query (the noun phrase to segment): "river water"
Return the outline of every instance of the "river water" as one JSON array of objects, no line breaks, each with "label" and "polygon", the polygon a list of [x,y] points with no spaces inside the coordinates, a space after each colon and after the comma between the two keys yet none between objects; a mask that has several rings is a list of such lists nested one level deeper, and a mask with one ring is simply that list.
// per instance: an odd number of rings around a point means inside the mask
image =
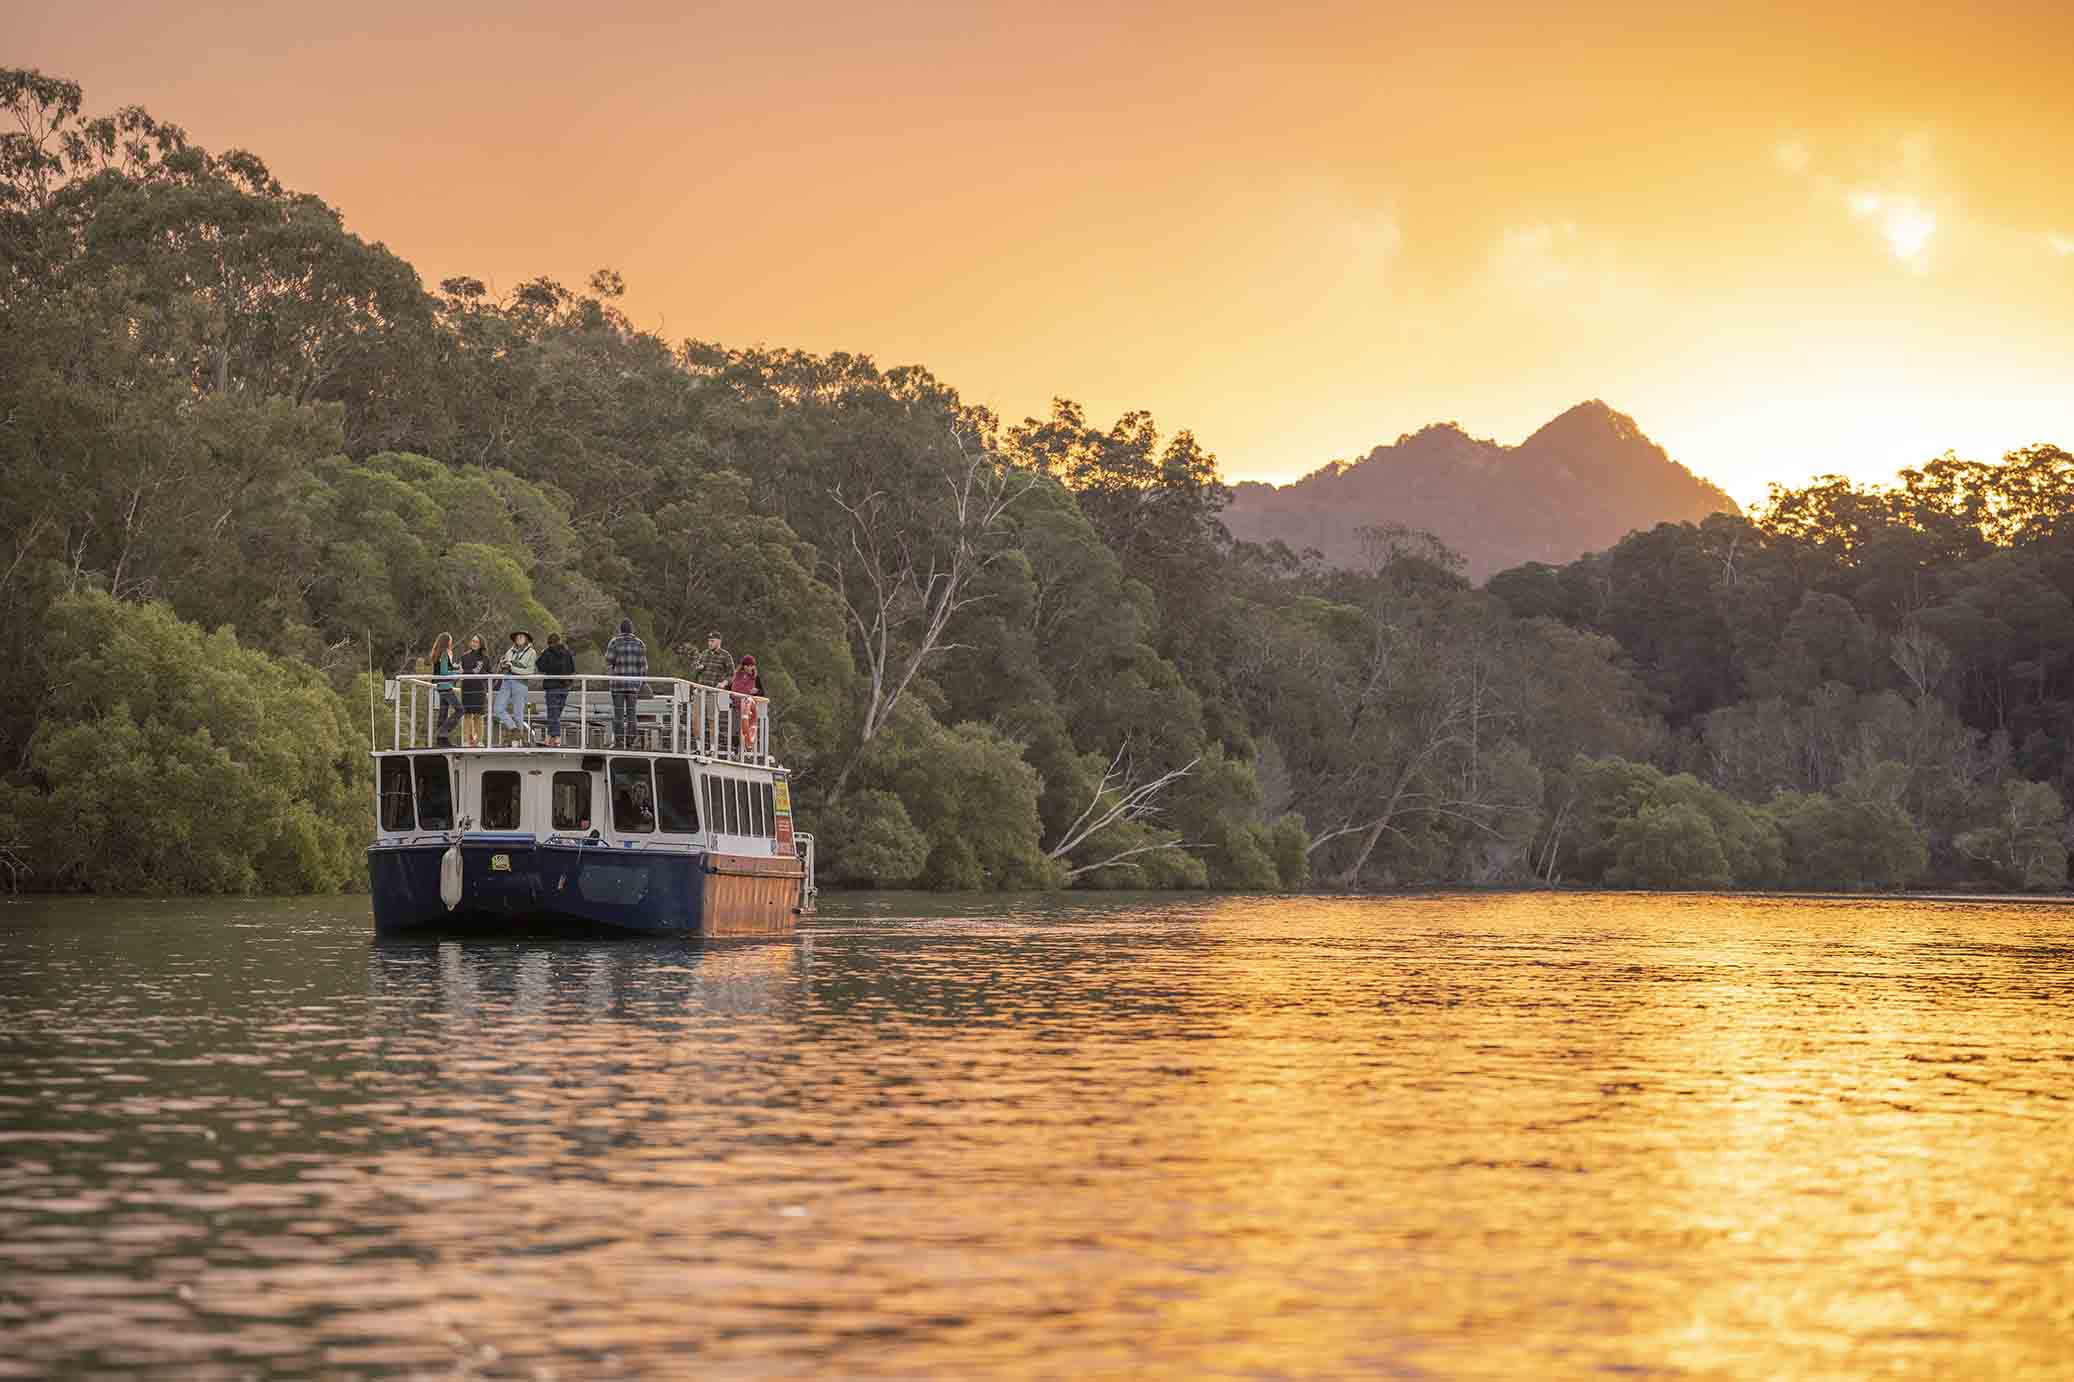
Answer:
[{"label": "river water", "polygon": [[372,943],[364,898],[215,903],[42,902],[0,906],[0,1377],[1202,1376],[1935,1378],[2074,1376],[2074,911],[2058,905],[1569,895],[1393,899],[947,899],[894,895],[834,900],[790,942]]}]

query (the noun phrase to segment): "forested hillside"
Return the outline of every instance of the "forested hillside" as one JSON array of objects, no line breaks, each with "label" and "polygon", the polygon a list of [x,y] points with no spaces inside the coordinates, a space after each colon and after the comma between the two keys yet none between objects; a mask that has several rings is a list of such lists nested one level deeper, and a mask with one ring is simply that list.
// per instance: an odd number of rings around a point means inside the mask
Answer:
[{"label": "forested hillside", "polygon": [[[1902,473],[1894,487],[1860,486],[1834,476],[1800,491],[1775,490],[1757,522],[1726,515],[1631,535],[1609,551],[1564,566],[1528,565],[1493,577],[1487,588],[1519,616],[1551,618],[1616,639],[1673,745],[1661,759],[1738,802],[1761,805],[1791,840],[1806,831],[1811,857],[1832,861],[1827,868],[1785,869],[1787,881],[1813,886],[1851,880],[1987,878],[2011,887],[2062,887],[2067,875],[2065,800],[2074,772],[2074,455],[2041,443],[1987,464],[1946,456]],[[1663,871],[1761,881],[1776,874],[1762,860],[1746,869],[1680,856]]]},{"label": "forested hillside", "polygon": [[1498,570],[1528,561],[1567,561],[1665,521],[1698,521],[1713,513],[1739,511],[1727,495],[1674,462],[1629,419],[1596,399],[1567,410],[1514,448],[1469,436],[1453,423],[1431,425],[1350,463],[1334,463],[1283,487],[1251,483],[1237,485],[1225,523],[1237,537],[1258,542],[1281,541],[1296,550],[1315,549],[1331,564],[1359,565],[1365,529],[1387,524],[1429,532],[1463,556],[1468,577],[1479,583]]},{"label": "forested hillside", "polygon": [[1094,886],[1262,888],[1524,882],[1888,886],[1924,879],[2060,887],[2074,557],[2068,457],[2045,447],[1991,467],[1940,461],[1893,495],[1832,486],[1781,496],[1766,514],[1655,529],[1572,566],[1518,569],[1473,589],[1459,557],[1422,533],[1369,527],[1341,566],[1233,540],[1221,519],[1231,493],[1197,440],[1135,412],[1105,426],[1062,399],[1044,419],[999,420],[920,367],[660,338],[634,325],[610,271],[577,290],[540,278],[499,296],[465,276],[433,285],[246,152],[209,153],[139,109],[88,118],[71,84],[21,71],[0,75],[15,127],[0,150],[0,838],[44,889],[292,891],[357,886],[372,810],[364,731],[370,679],[452,633],[562,630],[590,670],[620,616],[632,617],[661,676],[683,670],[674,648],[715,626],[762,665],[799,803],[833,882],[975,888]]}]

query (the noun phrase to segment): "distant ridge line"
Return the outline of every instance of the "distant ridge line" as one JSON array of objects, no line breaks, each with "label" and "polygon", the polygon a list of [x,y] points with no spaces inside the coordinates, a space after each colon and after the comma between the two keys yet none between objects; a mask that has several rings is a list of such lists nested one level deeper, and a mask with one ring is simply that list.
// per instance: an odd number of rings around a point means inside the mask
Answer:
[{"label": "distant ridge line", "polygon": [[1631,418],[1595,398],[1577,404],[1543,425],[1515,447],[1471,437],[1454,421],[1431,423],[1353,461],[1332,461],[1284,486],[1241,481],[1223,518],[1236,538],[1261,543],[1279,540],[1296,550],[1315,549],[1332,565],[1351,566],[1361,560],[1361,529],[1391,523],[1432,533],[1464,557],[1468,578],[1479,583],[1498,571],[1530,561],[1562,564],[1661,522],[1698,521],[1715,512],[1740,513],[1733,498],[1670,458]]}]

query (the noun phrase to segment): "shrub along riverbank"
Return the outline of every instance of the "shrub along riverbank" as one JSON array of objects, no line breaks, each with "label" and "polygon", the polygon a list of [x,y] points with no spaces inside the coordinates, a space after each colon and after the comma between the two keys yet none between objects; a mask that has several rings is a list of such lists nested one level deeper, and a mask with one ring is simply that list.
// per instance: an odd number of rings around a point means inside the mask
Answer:
[{"label": "shrub along riverbank", "polygon": [[1833,482],[1775,496],[1764,513],[1660,527],[1565,567],[1522,567],[1471,589],[1453,555],[1419,533],[1373,531],[1357,570],[1232,541],[1218,518],[1230,494],[1198,441],[1134,412],[1103,426],[1063,399],[1045,417],[1003,422],[921,368],[661,338],[629,320],[618,275],[601,271],[581,291],[539,278],[500,298],[465,276],[431,286],[316,197],[284,189],[253,154],[211,154],[139,109],[89,118],[72,84],[12,71],[0,91],[17,124],[0,161],[0,533],[0,831],[42,888],[117,891],[308,891],[356,884],[372,806],[363,736],[369,660],[391,672],[440,632],[563,631],[589,671],[621,615],[633,618],[660,676],[687,670],[675,649],[716,626],[761,665],[802,814],[823,840],[829,882],[950,888],[1401,886],[1434,883],[1881,888],[1933,880],[2062,887],[2074,680],[2074,461],[2045,445],[1987,464],[1942,458],[1887,492]]}]

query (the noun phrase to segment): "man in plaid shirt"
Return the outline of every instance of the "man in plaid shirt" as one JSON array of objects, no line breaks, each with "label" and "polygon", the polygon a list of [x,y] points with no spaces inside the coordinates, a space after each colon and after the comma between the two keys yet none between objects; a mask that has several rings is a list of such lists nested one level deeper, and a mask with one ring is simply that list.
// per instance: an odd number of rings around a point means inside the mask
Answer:
[{"label": "man in plaid shirt", "polygon": [[619,627],[619,634],[606,645],[605,654],[607,674],[612,677],[611,690],[614,712],[614,749],[634,748],[638,699],[644,691],[648,662],[645,644],[634,632],[631,618],[623,618]]},{"label": "man in plaid shirt", "polygon": [[724,688],[729,686],[735,670],[735,659],[723,646],[719,630],[712,630],[706,637],[706,648],[692,656],[689,680],[704,685]]}]

